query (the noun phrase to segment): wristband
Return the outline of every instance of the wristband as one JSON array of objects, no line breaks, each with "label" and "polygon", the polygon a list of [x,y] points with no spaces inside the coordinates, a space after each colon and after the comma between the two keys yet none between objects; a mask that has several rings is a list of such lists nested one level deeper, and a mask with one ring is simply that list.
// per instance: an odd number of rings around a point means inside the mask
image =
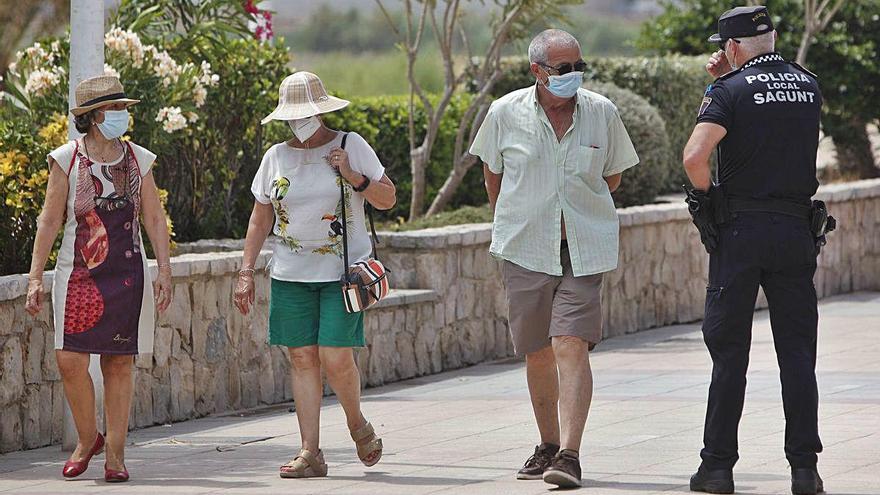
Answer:
[{"label": "wristband", "polygon": [[362,175],[363,179],[364,179],[360,186],[353,186],[353,190],[356,192],[362,192],[366,190],[369,186],[371,182],[369,178],[364,175]]}]

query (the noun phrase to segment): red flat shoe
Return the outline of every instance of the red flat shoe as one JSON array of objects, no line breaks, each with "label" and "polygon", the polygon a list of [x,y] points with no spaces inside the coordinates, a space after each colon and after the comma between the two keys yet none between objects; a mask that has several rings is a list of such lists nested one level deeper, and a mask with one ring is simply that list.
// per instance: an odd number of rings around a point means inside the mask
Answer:
[{"label": "red flat shoe", "polygon": [[119,471],[110,469],[108,469],[106,462],[104,467],[105,471],[105,481],[109,483],[116,483],[127,482],[129,479],[129,474],[127,470],[123,466],[123,470]]},{"label": "red flat shoe", "polygon": [[79,476],[87,470],[89,463],[92,457],[99,454],[103,451],[105,443],[104,435],[98,433],[94,445],[84,460],[80,461],[69,461],[65,462],[62,474],[65,478],[74,478]]}]

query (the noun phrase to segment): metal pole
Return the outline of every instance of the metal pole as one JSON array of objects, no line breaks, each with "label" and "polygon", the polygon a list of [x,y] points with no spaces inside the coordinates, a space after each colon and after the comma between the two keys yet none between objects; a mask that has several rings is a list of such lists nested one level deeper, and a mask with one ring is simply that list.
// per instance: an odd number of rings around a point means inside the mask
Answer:
[{"label": "metal pole", "polygon": [[[69,108],[75,107],[75,87],[82,80],[102,74],[104,69],[104,0],[71,0],[70,19]],[[100,358],[96,355],[91,355],[89,371],[94,383],[98,420],[98,430],[103,431],[103,380],[100,368]],[[72,415],[68,405],[65,400],[62,442],[62,450],[71,451],[76,448],[78,437]],[[71,116],[69,123],[69,139],[77,139],[80,135],[75,129]]]}]

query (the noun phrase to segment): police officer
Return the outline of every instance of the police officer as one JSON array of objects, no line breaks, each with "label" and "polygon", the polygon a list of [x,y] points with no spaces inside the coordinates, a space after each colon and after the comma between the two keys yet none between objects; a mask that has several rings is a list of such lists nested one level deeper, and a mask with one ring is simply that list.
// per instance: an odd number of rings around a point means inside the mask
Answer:
[{"label": "police officer", "polygon": [[[683,154],[684,167],[693,186],[688,195],[689,209],[711,259],[702,332],[713,362],[700,467],[690,480],[690,490],[711,493],[734,493],[732,469],[738,458],[737,431],[743,407],[753,314],[759,285],[766,294],[781,377],[785,419],[785,453],[791,467],[793,494],[814,494],[824,490],[816,468],[818,452],[822,451],[817,422],[818,395],[815,374],[817,334],[817,297],[813,283],[820,232],[811,231],[812,197],[817,190],[816,157],[822,99],[815,75],[775,53],[776,31],[765,6],[738,7],[723,13],[718,22],[718,33],[708,39],[721,46],[705,67],[716,80],[707,90],[698,112],[697,123]],[[709,160],[717,146],[717,183],[713,185]]]}]

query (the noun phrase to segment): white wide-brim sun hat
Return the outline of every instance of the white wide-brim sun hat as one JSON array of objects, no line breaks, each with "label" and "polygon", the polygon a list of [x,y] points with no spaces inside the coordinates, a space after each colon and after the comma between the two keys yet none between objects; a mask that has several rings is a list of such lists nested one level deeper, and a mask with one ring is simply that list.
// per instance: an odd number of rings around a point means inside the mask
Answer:
[{"label": "white wide-brim sun hat", "polygon": [[313,73],[302,71],[288,76],[283,80],[279,89],[279,102],[274,111],[260,121],[264,125],[273,120],[291,120],[302,119],[339,110],[347,106],[351,102],[328,95],[321,80]]}]

